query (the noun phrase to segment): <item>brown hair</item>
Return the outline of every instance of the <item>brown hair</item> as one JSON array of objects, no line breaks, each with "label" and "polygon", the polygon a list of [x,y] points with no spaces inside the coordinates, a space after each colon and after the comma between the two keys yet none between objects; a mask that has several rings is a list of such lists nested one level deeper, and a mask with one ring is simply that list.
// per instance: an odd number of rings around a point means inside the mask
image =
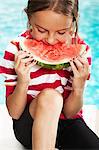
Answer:
[{"label": "brown hair", "polygon": [[57,13],[66,15],[67,16],[73,16],[73,22],[76,30],[75,33],[75,37],[76,37],[78,30],[78,23],[77,19],[78,15],[78,0],[28,0],[28,4],[26,8],[24,9],[27,15],[28,19],[30,19],[33,13],[38,12],[36,11],[51,10]]}]

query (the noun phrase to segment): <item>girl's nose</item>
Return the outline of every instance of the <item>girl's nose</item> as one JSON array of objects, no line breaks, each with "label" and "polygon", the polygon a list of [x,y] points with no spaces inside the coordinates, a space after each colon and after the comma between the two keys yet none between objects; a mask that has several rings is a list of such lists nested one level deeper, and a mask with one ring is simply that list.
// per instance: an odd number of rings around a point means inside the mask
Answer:
[{"label": "girl's nose", "polygon": [[57,43],[57,41],[54,34],[50,34],[50,36],[49,34],[46,40],[47,43],[51,45],[53,45]]}]

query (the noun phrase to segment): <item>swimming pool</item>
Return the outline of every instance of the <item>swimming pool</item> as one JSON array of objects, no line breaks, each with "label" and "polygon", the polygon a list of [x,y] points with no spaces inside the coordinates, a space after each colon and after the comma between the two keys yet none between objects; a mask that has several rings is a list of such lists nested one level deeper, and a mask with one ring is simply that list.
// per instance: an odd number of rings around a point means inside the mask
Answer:
[{"label": "swimming pool", "polygon": [[[79,26],[80,24],[79,30],[81,35],[85,40],[91,47],[92,51],[92,61],[93,61],[92,65],[91,78],[86,89],[84,96],[84,103],[87,104],[95,104],[99,109],[99,84],[98,86],[99,80],[99,64],[98,66],[99,58],[99,44],[98,40],[99,34],[99,15],[98,17],[99,0],[89,0],[82,2],[82,0],[80,0],[80,17]],[[13,1],[7,0],[2,3],[2,1],[0,0],[0,22],[1,20],[0,27],[0,57],[2,57],[4,49],[5,49],[9,40],[14,38],[21,32],[26,29],[26,17],[23,11],[27,1],[25,0],[18,1],[14,0]],[[0,86],[0,102],[2,105],[5,101],[5,90],[4,86]],[[0,81],[1,84],[3,82],[3,78],[1,76]]]}]

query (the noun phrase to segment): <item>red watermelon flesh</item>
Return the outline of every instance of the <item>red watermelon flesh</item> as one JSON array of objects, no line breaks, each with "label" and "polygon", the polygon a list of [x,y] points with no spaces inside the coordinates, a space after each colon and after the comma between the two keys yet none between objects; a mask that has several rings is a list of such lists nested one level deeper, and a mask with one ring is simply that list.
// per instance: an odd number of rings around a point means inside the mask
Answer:
[{"label": "red watermelon flesh", "polygon": [[35,59],[40,62],[47,64],[55,65],[58,64],[66,63],[68,62],[75,57],[81,54],[82,50],[82,46],[79,44],[72,44],[68,47],[65,43],[58,43],[54,45],[48,45],[42,42],[43,41],[39,41],[32,39],[28,39],[24,38],[20,41],[20,45],[22,49],[22,50],[27,51],[28,51],[33,54],[34,59]]}]

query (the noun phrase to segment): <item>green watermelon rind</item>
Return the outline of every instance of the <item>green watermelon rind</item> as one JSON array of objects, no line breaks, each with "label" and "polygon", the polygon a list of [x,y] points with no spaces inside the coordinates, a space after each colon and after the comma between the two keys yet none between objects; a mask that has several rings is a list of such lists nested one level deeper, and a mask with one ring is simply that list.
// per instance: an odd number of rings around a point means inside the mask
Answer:
[{"label": "green watermelon rind", "polygon": [[44,68],[56,70],[60,70],[64,68],[68,68],[70,65],[69,61],[68,63],[59,64],[57,65],[45,64],[41,62],[37,62],[38,65]]},{"label": "green watermelon rind", "polygon": [[[69,62],[70,60],[67,59],[67,60],[62,60],[61,64],[60,62],[59,63],[57,62],[58,64],[56,64],[56,62],[54,62],[54,64],[53,63],[51,64],[49,62],[42,60],[36,56],[34,56],[34,59],[37,60],[37,65],[41,66],[41,67],[43,67],[43,68],[52,69],[52,70],[60,70],[64,68],[68,68],[70,66],[70,62]],[[23,50],[24,49],[26,50],[23,44],[24,41],[23,40],[25,40],[25,38],[23,38],[20,40],[20,50]],[[82,54],[85,51],[85,47],[84,46],[82,46],[82,50],[81,51]],[[81,54],[80,54],[81,55]],[[67,60],[68,60],[68,61]]]}]

